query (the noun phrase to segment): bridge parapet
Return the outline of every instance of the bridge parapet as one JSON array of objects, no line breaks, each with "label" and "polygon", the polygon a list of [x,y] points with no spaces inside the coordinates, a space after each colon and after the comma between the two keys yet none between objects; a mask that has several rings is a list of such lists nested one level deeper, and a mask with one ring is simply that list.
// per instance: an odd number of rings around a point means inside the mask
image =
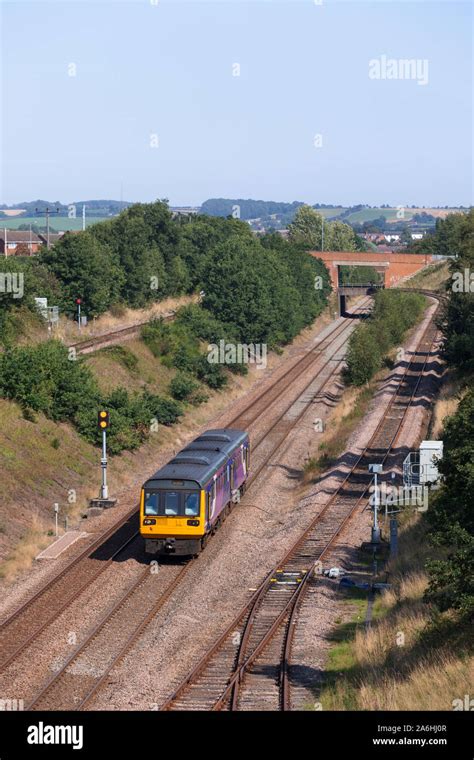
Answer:
[{"label": "bridge parapet", "polygon": [[384,285],[382,284],[373,285],[371,284],[366,285],[360,284],[355,284],[351,285],[339,285],[336,292],[340,295],[357,296],[365,294],[368,295],[372,295],[379,290],[384,289]]},{"label": "bridge parapet", "polygon": [[328,268],[330,273],[333,289],[337,291],[339,284],[339,266],[360,266],[371,267],[384,272],[385,287],[393,287],[433,262],[433,257],[425,254],[391,253],[340,251],[310,251],[311,255],[322,260]]}]

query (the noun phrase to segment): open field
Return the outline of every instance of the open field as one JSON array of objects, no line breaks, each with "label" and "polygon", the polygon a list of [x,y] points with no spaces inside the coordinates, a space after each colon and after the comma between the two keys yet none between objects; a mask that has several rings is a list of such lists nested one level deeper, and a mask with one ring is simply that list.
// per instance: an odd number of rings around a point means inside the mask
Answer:
[{"label": "open field", "polygon": [[397,218],[398,208],[370,208],[355,212],[343,219],[349,223],[360,223],[384,216],[388,222],[397,222],[410,221],[415,214],[425,213],[439,218],[443,218],[452,213],[463,213],[458,209],[453,208],[449,209],[425,208],[405,208],[404,214],[404,218]]},{"label": "open field", "polygon": [[319,209],[314,209],[319,213],[325,218],[333,218],[338,216],[345,210],[344,207],[338,206],[339,207],[334,207]]},{"label": "open field", "polygon": [[[4,228],[11,229],[16,229],[23,224],[42,227],[46,225],[45,215],[39,215],[37,216],[22,216],[12,217],[0,216],[0,229]],[[56,216],[52,214],[50,217],[50,227],[51,231],[57,231],[82,230],[82,217],[78,211],[78,215],[75,219],[62,216]],[[98,222],[103,221],[110,217],[86,217],[86,227]]]}]

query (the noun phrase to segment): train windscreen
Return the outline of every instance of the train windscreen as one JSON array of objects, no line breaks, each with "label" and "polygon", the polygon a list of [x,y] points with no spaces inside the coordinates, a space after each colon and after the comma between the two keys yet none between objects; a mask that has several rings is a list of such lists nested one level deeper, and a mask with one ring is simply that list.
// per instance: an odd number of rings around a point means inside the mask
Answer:
[{"label": "train windscreen", "polygon": [[199,491],[174,490],[145,490],[144,509],[145,516],[192,517],[199,516],[200,506],[199,501]]}]

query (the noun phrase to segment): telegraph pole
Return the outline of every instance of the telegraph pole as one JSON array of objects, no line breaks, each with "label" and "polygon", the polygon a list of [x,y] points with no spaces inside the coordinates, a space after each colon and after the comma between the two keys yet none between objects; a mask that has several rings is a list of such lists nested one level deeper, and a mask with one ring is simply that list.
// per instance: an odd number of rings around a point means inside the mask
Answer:
[{"label": "telegraph pole", "polygon": [[49,221],[51,213],[59,213],[59,208],[53,209],[47,207],[43,212],[37,208],[35,210],[36,213],[40,214],[44,213],[46,217],[47,237],[47,249],[50,249],[50,226]]}]

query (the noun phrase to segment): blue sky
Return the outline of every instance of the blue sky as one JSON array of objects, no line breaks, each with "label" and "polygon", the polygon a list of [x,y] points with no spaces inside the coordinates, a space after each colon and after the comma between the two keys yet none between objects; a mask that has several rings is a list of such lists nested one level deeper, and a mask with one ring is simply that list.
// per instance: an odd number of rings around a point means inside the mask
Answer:
[{"label": "blue sky", "polygon": [[[2,143],[1,202],[11,203],[38,198],[67,202],[88,198],[120,198],[146,201],[167,197],[173,205],[198,204],[209,197],[246,197],[314,203],[455,205],[472,203],[472,82],[471,59],[472,7],[468,2],[390,1],[365,2],[246,0],[216,2],[151,0],[92,2],[26,2],[2,2]],[[370,79],[369,61],[382,58],[428,61],[428,82],[424,86],[415,79]]]}]

